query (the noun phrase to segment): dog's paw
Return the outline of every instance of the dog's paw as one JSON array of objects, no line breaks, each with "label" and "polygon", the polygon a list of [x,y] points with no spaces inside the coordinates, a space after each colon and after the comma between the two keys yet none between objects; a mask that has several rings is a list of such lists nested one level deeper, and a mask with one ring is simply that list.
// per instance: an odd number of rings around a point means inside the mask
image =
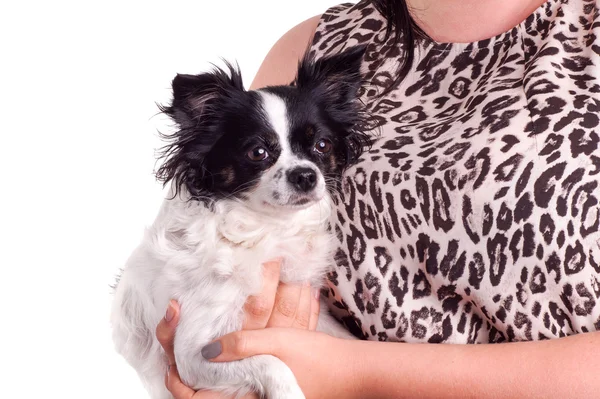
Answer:
[{"label": "dog's paw", "polygon": [[294,385],[292,386],[286,388],[288,389],[279,389],[272,392],[268,395],[268,399],[305,399],[305,396],[302,391],[298,385]]}]

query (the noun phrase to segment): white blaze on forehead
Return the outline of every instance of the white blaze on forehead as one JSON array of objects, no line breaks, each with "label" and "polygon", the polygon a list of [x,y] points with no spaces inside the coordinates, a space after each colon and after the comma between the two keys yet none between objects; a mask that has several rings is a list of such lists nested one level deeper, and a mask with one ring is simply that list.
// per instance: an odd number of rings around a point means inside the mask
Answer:
[{"label": "white blaze on forehead", "polygon": [[273,128],[279,139],[279,144],[282,151],[281,156],[291,156],[291,150],[289,141],[290,137],[289,132],[289,124],[287,114],[287,108],[283,99],[274,94],[262,91],[259,91],[263,101],[263,107],[268,121],[272,128]]},{"label": "white blaze on forehead", "polygon": [[295,205],[299,194],[287,177],[289,171],[299,167],[306,167],[314,170],[318,177],[317,185],[307,198],[312,203],[322,198],[326,191],[326,186],[324,178],[318,167],[308,159],[302,158],[292,152],[291,143],[291,131],[288,107],[285,101],[275,94],[261,90],[257,92],[261,99],[265,122],[277,137],[281,151],[274,165],[267,170],[261,177],[260,183],[254,193],[259,200],[261,205],[265,203],[280,206]]}]

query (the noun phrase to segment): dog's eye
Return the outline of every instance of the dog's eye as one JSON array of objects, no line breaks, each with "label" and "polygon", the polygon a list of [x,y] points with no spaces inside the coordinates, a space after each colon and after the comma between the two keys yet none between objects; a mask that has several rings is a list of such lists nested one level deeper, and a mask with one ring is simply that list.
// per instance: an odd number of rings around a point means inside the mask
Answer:
[{"label": "dog's eye", "polygon": [[255,147],[254,149],[250,150],[247,154],[247,156],[250,160],[255,161],[261,161],[266,159],[269,155],[267,151],[267,150],[262,147]]},{"label": "dog's eye", "polygon": [[315,151],[321,154],[325,154],[329,153],[332,149],[332,142],[326,139],[322,139],[318,141],[317,142],[314,147]]}]

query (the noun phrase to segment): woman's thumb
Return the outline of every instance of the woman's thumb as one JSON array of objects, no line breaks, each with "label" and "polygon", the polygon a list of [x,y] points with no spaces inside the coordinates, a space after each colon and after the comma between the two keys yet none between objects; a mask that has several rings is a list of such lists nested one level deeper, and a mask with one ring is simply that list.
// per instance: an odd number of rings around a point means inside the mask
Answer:
[{"label": "woman's thumb", "polygon": [[238,360],[257,355],[264,354],[277,355],[280,339],[280,329],[276,328],[258,330],[244,330],[228,334],[204,346],[201,351],[202,355],[205,359],[217,362],[224,362]]}]

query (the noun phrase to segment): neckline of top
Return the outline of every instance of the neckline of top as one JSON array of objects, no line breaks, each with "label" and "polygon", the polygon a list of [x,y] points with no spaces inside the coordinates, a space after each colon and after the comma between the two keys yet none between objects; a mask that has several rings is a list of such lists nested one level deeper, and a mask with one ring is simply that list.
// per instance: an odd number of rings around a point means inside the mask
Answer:
[{"label": "neckline of top", "polygon": [[519,36],[519,32],[522,31],[524,25],[540,18],[542,13],[547,14],[552,8],[552,6],[561,0],[547,0],[537,8],[518,24],[509,30],[489,38],[471,42],[439,42],[427,37],[419,39],[419,45],[425,50],[429,51],[452,52],[458,52],[469,51],[479,49],[490,48],[503,43],[512,41]]}]

